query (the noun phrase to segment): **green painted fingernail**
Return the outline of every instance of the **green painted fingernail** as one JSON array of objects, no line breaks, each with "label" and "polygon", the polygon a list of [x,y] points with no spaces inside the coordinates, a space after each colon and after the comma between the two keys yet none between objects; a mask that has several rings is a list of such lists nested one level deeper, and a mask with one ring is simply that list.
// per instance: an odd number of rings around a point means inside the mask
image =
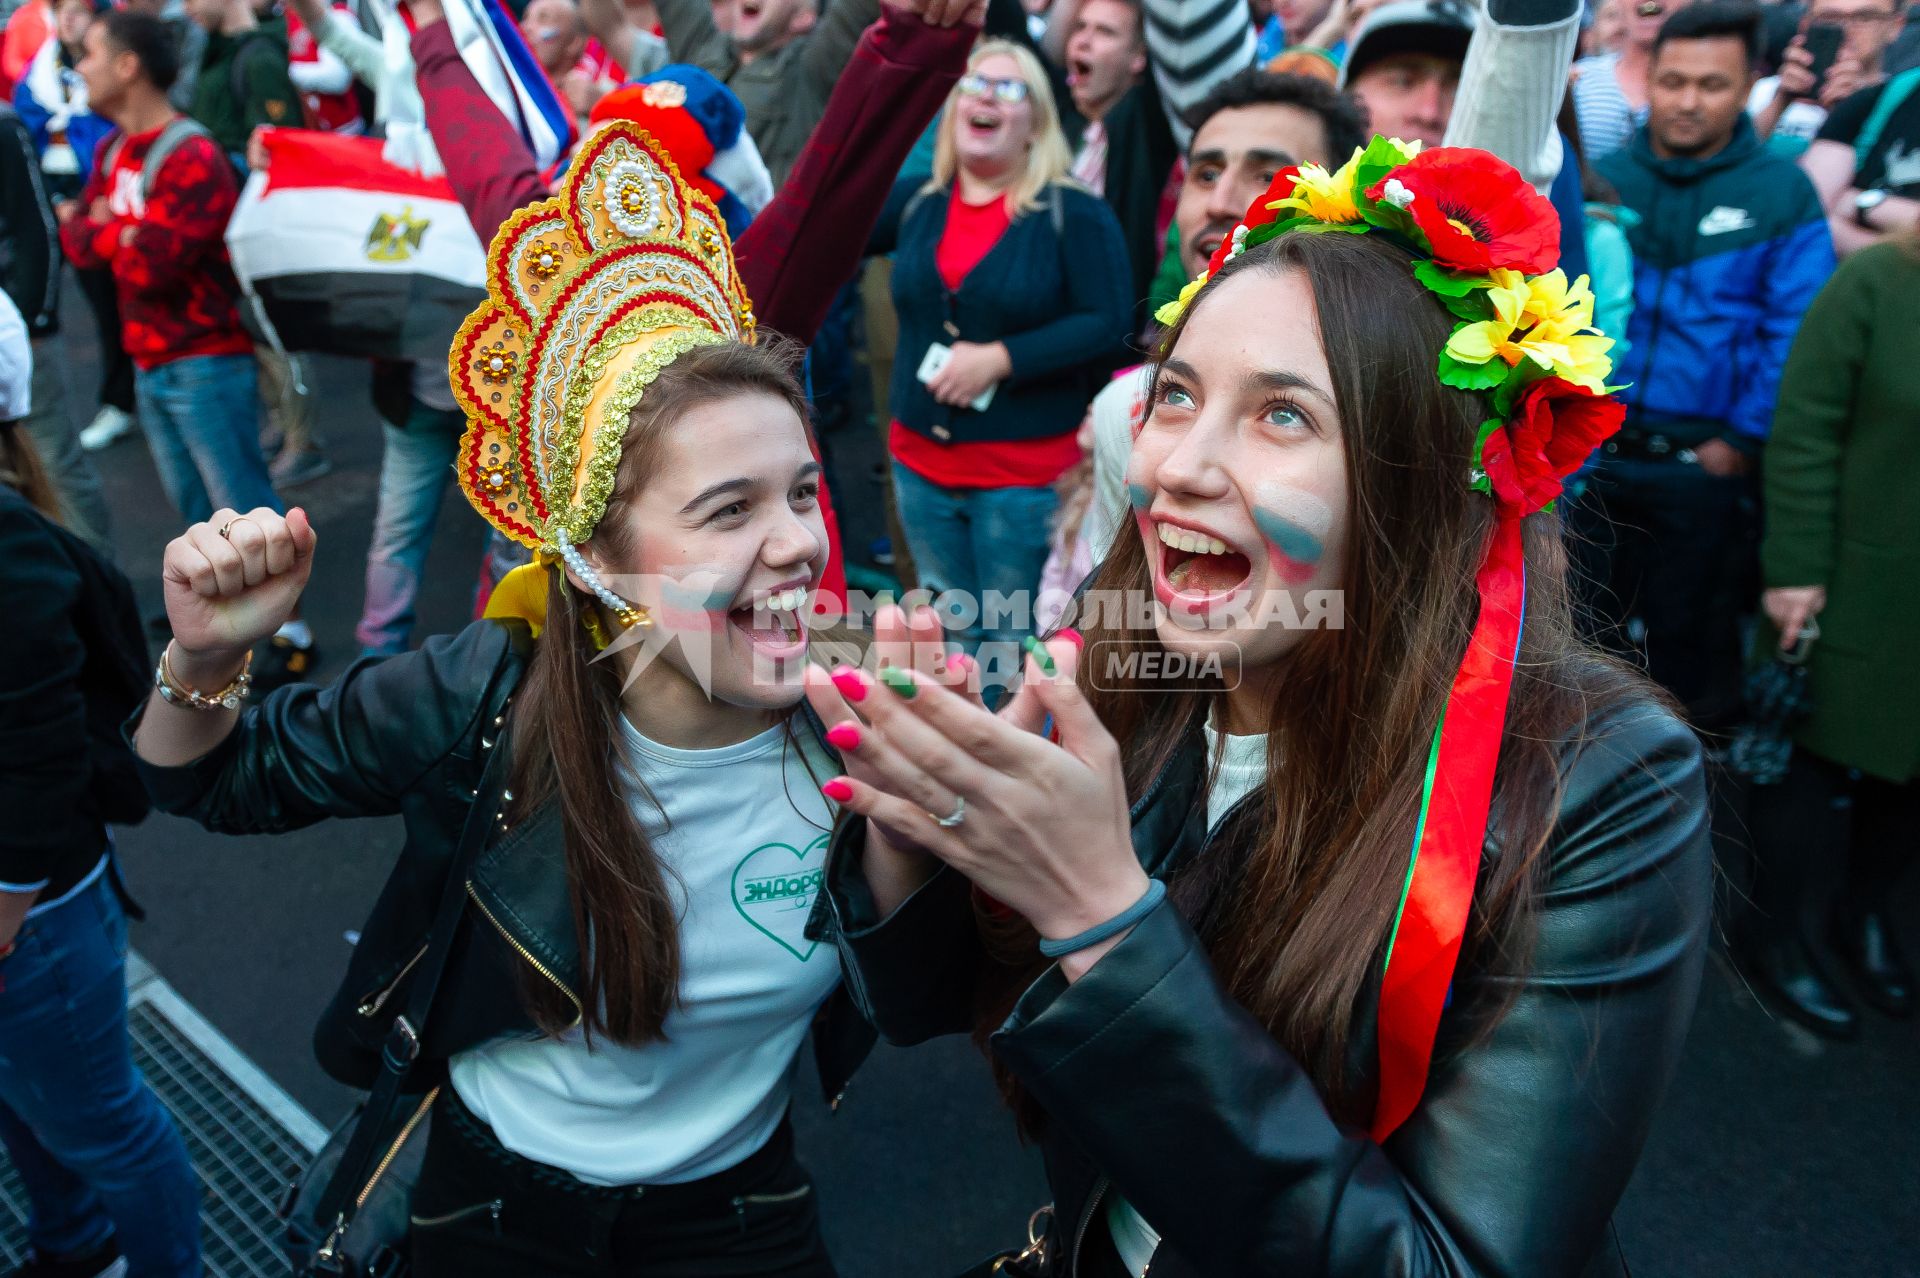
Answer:
[{"label": "green painted fingernail", "polygon": [[1034,659],[1043,674],[1048,677],[1053,677],[1056,673],[1056,666],[1045,646],[1034,636],[1029,635],[1022,640],[1023,647]]},{"label": "green painted fingernail", "polygon": [[899,667],[883,666],[878,673],[879,680],[904,699],[911,700],[917,693],[917,687],[911,675]]}]

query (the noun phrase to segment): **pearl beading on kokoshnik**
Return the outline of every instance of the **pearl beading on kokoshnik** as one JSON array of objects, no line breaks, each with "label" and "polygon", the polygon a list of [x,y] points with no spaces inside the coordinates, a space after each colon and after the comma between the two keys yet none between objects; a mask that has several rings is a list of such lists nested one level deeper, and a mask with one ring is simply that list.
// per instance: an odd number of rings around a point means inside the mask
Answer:
[{"label": "pearl beading on kokoshnik", "polygon": [[556,525],[553,535],[562,557],[567,566],[626,627],[645,624],[647,617],[645,610],[623,599],[602,581],[573,544],[565,530]]}]

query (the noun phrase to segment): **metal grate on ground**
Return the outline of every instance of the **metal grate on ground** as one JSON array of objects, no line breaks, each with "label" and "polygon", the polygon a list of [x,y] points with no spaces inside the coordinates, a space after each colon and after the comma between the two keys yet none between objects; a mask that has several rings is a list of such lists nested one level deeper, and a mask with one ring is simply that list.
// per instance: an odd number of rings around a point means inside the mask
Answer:
[{"label": "metal grate on ground", "polygon": [[[135,1061],[178,1124],[201,1182],[203,1259],[208,1278],[282,1278],[287,1269],[277,1250],[274,1212],[291,1169],[301,1164],[325,1137],[322,1128],[135,955],[129,958],[129,1024]],[[17,1174],[0,1153],[0,1263],[11,1264],[24,1260],[27,1205]]]}]

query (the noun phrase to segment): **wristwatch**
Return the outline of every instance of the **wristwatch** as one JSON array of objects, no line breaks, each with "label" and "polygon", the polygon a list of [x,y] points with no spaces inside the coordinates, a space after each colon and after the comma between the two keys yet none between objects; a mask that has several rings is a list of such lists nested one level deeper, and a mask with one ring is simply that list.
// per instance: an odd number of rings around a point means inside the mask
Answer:
[{"label": "wristwatch", "polygon": [[1876,188],[1862,191],[1854,198],[1854,219],[1859,226],[1868,230],[1879,230],[1870,219],[1871,213],[1887,200],[1890,194],[1888,190]]}]

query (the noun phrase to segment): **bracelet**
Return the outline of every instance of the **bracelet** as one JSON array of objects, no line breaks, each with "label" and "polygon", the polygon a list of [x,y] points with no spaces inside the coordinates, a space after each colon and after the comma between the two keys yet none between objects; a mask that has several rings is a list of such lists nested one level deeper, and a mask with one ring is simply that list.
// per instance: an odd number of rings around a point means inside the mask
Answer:
[{"label": "bracelet", "polygon": [[1040,939],[1038,947],[1040,953],[1047,958],[1056,959],[1100,943],[1131,928],[1161,903],[1166,895],[1166,886],[1160,879],[1150,879],[1149,887],[1139,901],[1109,920],[1073,936],[1058,940]]},{"label": "bracelet", "polygon": [[211,694],[181,684],[172,674],[168,660],[171,643],[162,652],[155,674],[154,687],[163,700],[186,709],[205,711],[238,710],[249,697],[251,690],[250,672],[252,653],[248,652],[239,672],[227,686]]}]

